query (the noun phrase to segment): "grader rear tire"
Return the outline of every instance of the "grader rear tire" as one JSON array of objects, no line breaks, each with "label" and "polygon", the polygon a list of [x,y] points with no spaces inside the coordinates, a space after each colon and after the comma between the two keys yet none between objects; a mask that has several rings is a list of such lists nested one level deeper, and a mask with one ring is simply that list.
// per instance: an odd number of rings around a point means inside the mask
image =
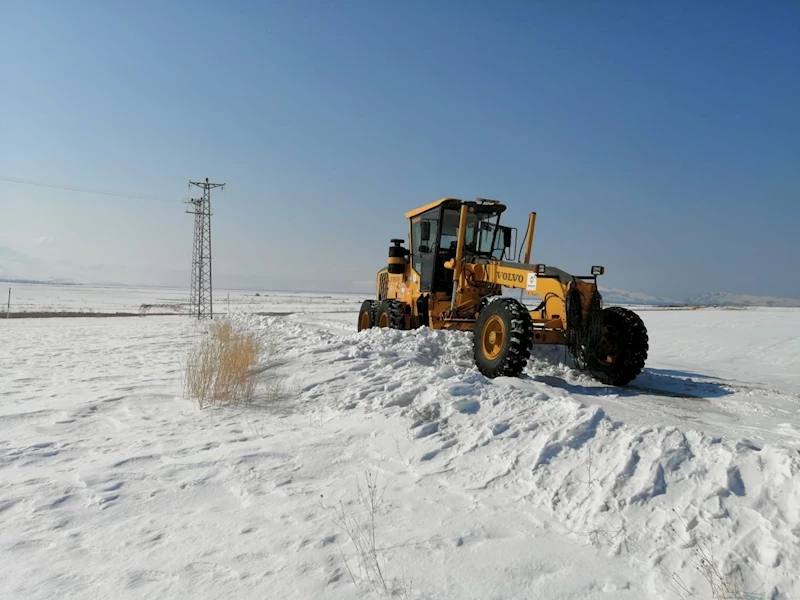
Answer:
[{"label": "grader rear tire", "polygon": [[595,348],[591,349],[586,359],[587,369],[593,377],[604,383],[615,386],[623,386],[633,380],[643,369],[649,349],[649,340],[646,328],[641,318],[634,312],[621,307],[610,307],[603,310],[603,336]]},{"label": "grader rear tire", "polygon": [[482,374],[490,378],[501,376],[515,377],[521,374],[529,360],[533,339],[533,322],[527,309],[519,302],[511,298],[500,298],[486,305],[480,312],[473,335],[473,354],[476,365]]},{"label": "grader rear tire", "polygon": [[405,329],[405,313],[403,303],[397,300],[384,300],[378,305],[376,316],[376,325],[382,328],[401,329]]},{"label": "grader rear tire", "polygon": [[358,331],[375,327],[376,323],[376,313],[378,305],[378,302],[373,300],[365,300],[362,304],[359,312],[358,321]]}]

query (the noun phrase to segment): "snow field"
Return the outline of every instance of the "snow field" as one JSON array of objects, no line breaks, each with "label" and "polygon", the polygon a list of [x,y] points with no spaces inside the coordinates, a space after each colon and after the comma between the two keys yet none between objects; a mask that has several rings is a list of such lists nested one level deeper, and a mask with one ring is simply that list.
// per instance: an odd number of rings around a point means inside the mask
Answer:
[{"label": "snow field", "polygon": [[[315,400],[311,391],[257,409],[199,411],[180,395],[180,356],[196,334],[195,327],[170,317],[135,319],[10,321],[3,331],[4,345],[0,441],[0,543],[5,557],[0,567],[0,597],[19,598],[151,597],[336,598],[374,597],[374,589],[358,575],[355,586],[344,562],[357,574],[356,555],[336,522],[342,507],[348,519],[371,520],[357,499],[357,476],[372,471],[386,487],[385,502],[378,511],[376,537],[388,584],[410,598],[609,597],[636,598],[635,571],[562,538],[546,518],[525,506],[499,511],[462,490],[445,485],[435,475],[418,477],[398,458],[395,440],[403,441],[406,425],[394,416],[350,410],[343,413]],[[305,333],[314,340],[319,336],[311,327]],[[307,379],[295,370],[293,380]]]},{"label": "snow field", "polygon": [[[0,283],[0,298],[2,302],[1,319],[5,314],[8,288],[11,287],[11,313],[37,312],[138,313],[143,305],[148,306],[147,312],[167,314],[187,312],[189,299],[188,289],[161,288],[111,287],[76,285],[10,284]],[[333,293],[329,294],[290,292],[270,292],[214,289],[214,315],[227,313],[230,302],[230,312],[245,313],[275,312],[284,314],[295,312],[326,312],[332,314],[342,311],[352,312],[357,310],[362,300],[361,296]]]},{"label": "snow field", "polygon": [[[667,589],[677,597],[710,594],[712,587],[738,590],[766,598],[799,598],[798,582],[800,522],[800,456],[796,450],[772,443],[759,447],[747,440],[725,439],[694,430],[665,425],[631,426],[609,417],[602,407],[583,404],[536,378],[486,380],[472,366],[470,335],[432,331],[400,332],[373,331],[339,338],[321,333],[312,354],[325,352],[332,362],[328,380],[316,378],[302,389],[307,396],[319,401],[335,399],[339,408],[402,414],[410,418],[414,470],[421,476],[446,470],[448,484],[466,490],[491,490],[492,498],[503,497],[511,504],[527,504],[550,511],[564,527],[578,537],[584,536],[613,553],[626,556],[647,572],[649,592]],[[288,336],[307,336],[302,326],[273,319],[268,326],[282,328]],[[315,358],[316,372],[325,372],[325,360]],[[709,574],[702,561],[710,561],[718,575]],[[351,358],[350,368],[343,368],[341,355]]]},{"label": "snow field", "polygon": [[[355,315],[321,308],[317,313],[257,317],[237,314],[237,322],[268,338],[276,351],[264,362],[265,385],[280,379],[286,393],[245,410],[199,410],[181,395],[181,360],[198,329],[181,318],[11,320],[0,324],[0,476],[0,598],[138,597],[351,598],[395,594],[411,598],[710,598],[739,590],[758,598],[800,598],[800,502],[797,397],[792,395],[793,329],[800,312],[740,311],[738,323],[728,321],[728,311],[642,313],[651,332],[652,359],[637,384],[683,397],[600,386],[561,363],[558,348],[536,353],[524,378],[487,380],[473,368],[469,335],[425,330],[354,332]],[[367,570],[342,524],[342,517],[370,532],[374,513],[376,547],[386,588]],[[358,498],[367,476],[376,477],[383,501],[373,513]],[[703,361],[704,342],[723,332],[726,354]],[[761,340],[745,335],[738,352],[726,330],[773,330]],[[730,363],[757,344],[749,362]],[[777,340],[786,354],[770,353],[769,340]],[[771,377],[769,390],[759,387],[762,372]],[[735,368],[736,382],[723,379]]]}]

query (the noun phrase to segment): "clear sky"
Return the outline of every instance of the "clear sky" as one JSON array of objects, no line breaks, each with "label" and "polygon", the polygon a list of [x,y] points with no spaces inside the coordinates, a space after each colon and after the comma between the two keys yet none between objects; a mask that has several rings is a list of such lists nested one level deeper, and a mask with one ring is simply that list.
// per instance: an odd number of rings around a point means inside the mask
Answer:
[{"label": "clear sky", "polygon": [[539,212],[533,259],[583,274],[592,263],[606,265],[605,285],[675,298],[715,291],[800,297],[800,7],[797,2],[478,2],[353,0],[249,2],[0,1],[0,176],[174,198],[172,202],[126,199],[0,182],[0,246],[77,278],[188,285],[192,235],[192,218],[182,212],[188,180],[208,178],[228,185],[213,197],[216,286],[371,291],[375,272],[385,264],[389,238],[407,235],[403,212],[443,196],[496,198],[508,203],[507,222],[524,230],[527,211]]}]

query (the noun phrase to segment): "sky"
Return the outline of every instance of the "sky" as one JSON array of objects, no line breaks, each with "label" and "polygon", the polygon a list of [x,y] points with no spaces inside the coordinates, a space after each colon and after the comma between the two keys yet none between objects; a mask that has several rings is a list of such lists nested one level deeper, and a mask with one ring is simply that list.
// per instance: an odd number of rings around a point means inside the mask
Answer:
[{"label": "sky", "polygon": [[800,224],[800,5],[796,2],[521,2],[338,0],[239,2],[0,1],[0,177],[159,197],[147,200],[31,186],[0,180],[0,263],[8,273],[72,277],[78,280],[188,286],[193,227],[181,201],[191,195],[187,182],[207,178],[227,185],[212,195],[215,286],[226,287],[369,292],[385,262],[390,238],[408,236],[404,212],[442,197],[499,199],[509,205],[503,221],[524,231],[528,212],[538,212],[533,259],[582,275],[595,263],[607,267],[601,284],[671,298],[718,292],[800,297],[798,228]]}]

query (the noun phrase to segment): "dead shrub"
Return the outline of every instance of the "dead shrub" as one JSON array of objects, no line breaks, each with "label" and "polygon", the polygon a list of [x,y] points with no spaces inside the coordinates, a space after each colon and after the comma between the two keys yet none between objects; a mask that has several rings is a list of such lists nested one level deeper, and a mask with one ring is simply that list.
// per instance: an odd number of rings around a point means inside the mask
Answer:
[{"label": "dead shrub", "polygon": [[185,365],[184,394],[196,399],[201,409],[210,404],[219,406],[248,405],[252,403],[257,385],[257,375],[254,371],[262,351],[262,343],[253,333],[235,325],[232,321],[225,319],[212,321],[207,332],[201,335],[189,352]]}]

